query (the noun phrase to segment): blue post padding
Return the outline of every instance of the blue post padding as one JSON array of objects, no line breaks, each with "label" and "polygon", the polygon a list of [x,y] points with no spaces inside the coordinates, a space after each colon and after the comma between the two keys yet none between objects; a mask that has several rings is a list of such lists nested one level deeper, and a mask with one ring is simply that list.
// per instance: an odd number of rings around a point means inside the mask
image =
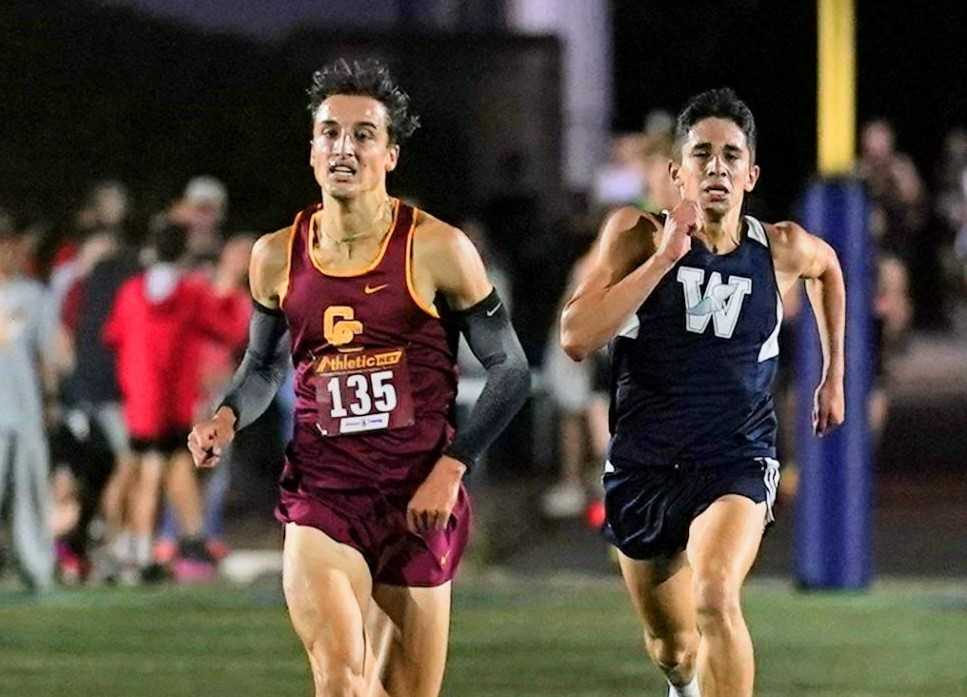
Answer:
[{"label": "blue post padding", "polygon": [[874,365],[872,319],[875,265],[874,250],[868,234],[866,197],[861,183],[851,178],[813,183],[806,194],[803,219],[806,229],[824,239],[836,250],[843,268],[846,285],[845,379],[846,423],[837,431],[821,439],[813,435],[812,418],[813,397],[821,376],[822,352],[813,314],[807,302],[799,316],[796,363],[797,413],[797,453],[801,476],[796,499],[795,544],[795,577],[798,585],[805,588],[852,589],[867,587],[872,577],[871,530],[872,500],[872,458],[867,406]]}]

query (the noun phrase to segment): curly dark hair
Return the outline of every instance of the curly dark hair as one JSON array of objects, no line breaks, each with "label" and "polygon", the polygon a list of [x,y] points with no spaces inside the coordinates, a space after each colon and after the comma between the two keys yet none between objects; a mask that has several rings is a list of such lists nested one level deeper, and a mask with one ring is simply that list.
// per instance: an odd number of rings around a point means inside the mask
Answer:
[{"label": "curly dark hair", "polygon": [[377,59],[354,60],[350,62],[341,58],[313,73],[312,86],[308,89],[309,101],[308,109],[313,117],[324,100],[333,95],[359,95],[371,97],[385,105],[389,118],[388,129],[390,142],[397,145],[410,137],[420,124],[418,116],[410,110],[410,97],[394,82],[387,66]]},{"label": "curly dark hair", "polygon": [[745,134],[750,152],[754,155],[756,147],[757,133],[754,116],[749,108],[737,95],[733,89],[726,87],[706,91],[692,97],[686,104],[678,116],[676,126],[676,153],[680,155],[680,149],[687,137],[689,130],[698,122],[706,118],[714,117],[733,121]]}]

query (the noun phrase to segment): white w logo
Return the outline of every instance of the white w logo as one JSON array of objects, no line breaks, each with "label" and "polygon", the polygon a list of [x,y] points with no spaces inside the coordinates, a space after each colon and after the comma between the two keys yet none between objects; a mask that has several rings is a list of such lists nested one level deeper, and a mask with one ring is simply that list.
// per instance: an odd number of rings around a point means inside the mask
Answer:
[{"label": "white w logo", "polygon": [[703,334],[712,319],[715,336],[729,340],[733,335],[745,297],[752,292],[752,279],[736,276],[729,276],[729,283],[724,286],[719,272],[711,273],[703,296],[701,289],[705,274],[705,270],[684,266],[678,269],[677,279],[683,287],[686,310],[686,331]]}]

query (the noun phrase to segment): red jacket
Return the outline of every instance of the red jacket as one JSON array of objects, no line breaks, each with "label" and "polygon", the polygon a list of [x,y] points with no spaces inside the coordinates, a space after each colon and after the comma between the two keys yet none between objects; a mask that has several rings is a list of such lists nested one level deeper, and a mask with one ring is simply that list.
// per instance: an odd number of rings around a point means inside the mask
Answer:
[{"label": "red jacket", "polygon": [[199,355],[204,341],[213,339],[233,348],[245,344],[249,311],[230,295],[223,298],[216,296],[210,285],[202,279],[190,276],[179,279],[175,288],[165,299],[153,303],[146,295],[144,273],[126,282],[119,291],[104,331],[104,341],[117,352],[117,371],[127,424],[132,438],[153,439],[189,429],[193,420],[193,412],[199,393]]}]

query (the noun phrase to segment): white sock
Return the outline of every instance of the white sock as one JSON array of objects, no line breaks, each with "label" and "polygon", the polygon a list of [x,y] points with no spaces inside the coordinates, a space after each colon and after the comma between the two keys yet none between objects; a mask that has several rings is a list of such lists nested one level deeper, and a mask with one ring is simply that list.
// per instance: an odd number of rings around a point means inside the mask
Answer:
[{"label": "white sock", "polygon": [[697,676],[694,676],[692,680],[687,684],[683,686],[677,687],[669,683],[669,688],[668,697],[701,697],[698,684]]},{"label": "white sock", "polygon": [[115,557],[118,561],[125,562],[131,560],[133,556],[133,539],[131,533],[125,530],[118,533],[112,543],[112,550]]},{"label": "white sock", "polygon": [[134,538],[134,561],[137,566],[142,568],[148,566],[152,560],[152,539],[151,535],[136,535]]}]

